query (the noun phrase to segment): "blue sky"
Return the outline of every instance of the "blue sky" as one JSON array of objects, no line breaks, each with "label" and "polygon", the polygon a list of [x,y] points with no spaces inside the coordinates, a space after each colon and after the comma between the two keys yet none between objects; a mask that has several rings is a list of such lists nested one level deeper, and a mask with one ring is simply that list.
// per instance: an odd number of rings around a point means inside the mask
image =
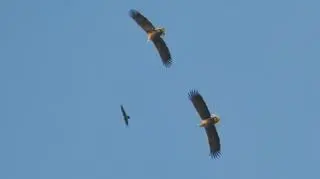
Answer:
[{"label": "blue sky", "polygon": [[[138,0],[134,1],[98,0],[94,1],[74,0],[39,1],[3,0],[0,4],[0,83],[0,142],[0,178],[5,179],[98,179],[151,178],[155,179],[172,178],[259,179],[282,178],[319,178],[320,148],[319,138],[320,44],[320,2],[315,0],[282,0],[256,1],[250,0],[208,1],[149,1]],[[210,159],[206,135],[197,125],[200,119],[187,96],[190,89],[197,89],[204,97],[211,111],[221,116],[221,122],[217,125],[222,145],[222,157],[217,160]],[[174,63],[168,70],[163,66],[153,44],[147,42],[146,35],[127,14],[130,8],[138,9],[157,26],[164,26],[167,31],[165,39],[171,51]],[[120,110],[120,103],[124,106],[131,118],[129,128],[125,127]]]}]

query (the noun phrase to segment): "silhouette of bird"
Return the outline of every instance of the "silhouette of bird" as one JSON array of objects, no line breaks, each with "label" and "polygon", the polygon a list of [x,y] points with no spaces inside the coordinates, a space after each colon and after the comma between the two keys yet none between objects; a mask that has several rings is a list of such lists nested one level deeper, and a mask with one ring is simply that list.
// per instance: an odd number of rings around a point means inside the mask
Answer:
[{"label": "silhouette of bird", "polygon": [[171,66],[172,62],[172,60],[170,52],[163,38],[165,35],[165,28],[161,27],[154,27],[154,25],[143,15],[138,11],[133,9],[129,10],[129,14],[132,18],[147,34],[147,42],[152,41],[157,49],[158,52],[162,60],[163,64],[167,68]]},{"label": "silhouette of bird", "polygon": [[211,114],[203,98],[200,93],[196,90],[191,90],[188,94],[189,98],[199,115],[201,119],[199,126],[205,128],[205,130],[207,135],[210,151],[210,156],[214,158],[218,158],[221,154],[220,149],[221,151],[220,139],[218,135],[217,130],[215,126],[220,120],[220,117],[214,114]]},{"label": "silhouette of bird", "polygon": [[129,124],[128,120],[130,119],[130,116],[128,116],[124,109],[123,105],[121,105],[121,110],[123,117],[123,118],[127,127]]}]

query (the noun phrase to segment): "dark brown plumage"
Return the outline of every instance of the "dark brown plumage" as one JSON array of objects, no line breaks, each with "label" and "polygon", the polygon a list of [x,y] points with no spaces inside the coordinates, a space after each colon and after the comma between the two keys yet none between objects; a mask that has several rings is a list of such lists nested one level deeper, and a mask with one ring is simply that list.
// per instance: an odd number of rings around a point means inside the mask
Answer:
[{"label": "dark brown plumage", "polygon": [[171,66],[172,62],[171,54],[165,42],[162,37],[165,35],[165,29],[163,28],[155,28],[153,24],[143,15],[138,11],[133,9],[132,8],[129,12],[129,14],[136,23],[146,32],[148,36],[148,40],[154,41],[153,42],[160,56],[164,66],[169,67]]},{"label": "dark brown plumage", "polygon": [[221,154],[221,148],[219,134],[218,136],[217,130],[214,123],[216,123],[220,120],[217,116],[213,117],[212,116],[203,98],[198,91],[194,90],[191,90],[188,94],[189,98],[199,115],[202,121],[200,122],[203,122],[205,120],[217,119],[219,120],[215,122],[210,124],[207,126],[205,126],[205,129],[207,136],[210,149],[210,156],[214,158],[218,158]]}]

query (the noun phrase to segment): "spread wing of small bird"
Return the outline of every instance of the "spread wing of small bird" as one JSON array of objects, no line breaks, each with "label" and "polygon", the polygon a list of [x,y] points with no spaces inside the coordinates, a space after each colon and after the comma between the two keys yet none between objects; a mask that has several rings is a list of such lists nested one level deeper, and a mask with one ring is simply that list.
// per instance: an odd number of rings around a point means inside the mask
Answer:
[{"label": "spread wing of small bird", "polygon": [[[190,99],[193,105],[201,118],[201,120],[204,120],[210,118],[211,114],[203,98],[199,92],[195,90],[191,90],[188,95],[189,95],[189,99]],[[216,128],[215,125],[211,125],[207,127],[205,127],[205,129],[207,136],[210,149],[210,156],[215,158],[219,157],[221,153],[220,152],[221,147],[220,144],[220,139]]]},{"label": "spread wing of small bird", "polygon": [[123,105],[121,105],[121,110],[126,126],[130,125],[129,124],[128,121],[130,118],[131,117],[127,115],[124,109]]},{"label": "spread wing of small bird", "polygon": [[153,24],[143,15],[138,11],[133,9],[132,8],[129,12],[129,14],[134,21],[149,35],[155,33],[160,34],[153,36],[155,37],[149,40],[152,40],[161,58],[162,62],[166,67],[170,67],[172,63],[172,60],[170,52],[168,47],[165,42],[161,36],[165,34],[164,29],[165,28],[155,28]]}]

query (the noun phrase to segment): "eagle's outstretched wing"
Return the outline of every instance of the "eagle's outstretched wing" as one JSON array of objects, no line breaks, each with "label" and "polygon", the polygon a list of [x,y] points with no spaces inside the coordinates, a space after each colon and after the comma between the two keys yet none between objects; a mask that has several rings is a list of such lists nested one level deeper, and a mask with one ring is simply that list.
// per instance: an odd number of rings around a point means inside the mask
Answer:
[{"label": "eagle's outstretched wing", "polygon": [[148,33],[154,30],[155,28],[151,22],[144,16],[138,11],[133,9],[132,8],[129,12],[129,14],[135,21],[144,31]]},{"label": "eagle's outstretched wing", "polygon": [[171,55],[169,49],[166,44],[164,40],[160,37],[155,39],[154,38],[153,42],[158,51],[159,54],[161,58],[163,63],[166,67],[170,67],[172,63]]},{"label": "eagle's outstretched wing", "polygon": [[221,154],[220,149],[221,151],[220,139],[217,132],[215,125],[210,125],[212,126],[208,127],[205,128],[208,139],[208,141],[210,149],[210,156],[214,158],[216,158],[220,157]]},{"label": "eagle's outstretched wing", "polygon": [[130,116],[127,115],[124,109],[123,105],[121,105],[121,110],[125,123],[127,127],[128,125],[128,119],[130,119]]},{"label": "eagle's outstretched wing", "polygon": [[203,99],[203,98],[197,90],[191,90],[188,95],[189,95],[189,98],[192,102],[197,111],[200,116],[202,120],[209,118],[211,115],[211,114],[204,100]]}]

